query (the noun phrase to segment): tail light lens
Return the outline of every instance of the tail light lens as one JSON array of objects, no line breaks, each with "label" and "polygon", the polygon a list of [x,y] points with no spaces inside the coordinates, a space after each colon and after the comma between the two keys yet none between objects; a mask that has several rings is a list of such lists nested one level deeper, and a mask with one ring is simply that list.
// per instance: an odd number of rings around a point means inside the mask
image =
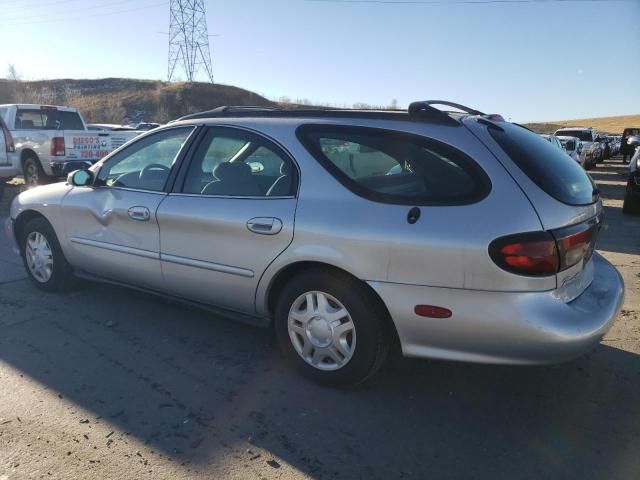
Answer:
[{"label": "tail light lens", "polygon": [[582,261],[588,261],[593,252],[597,235],[600,228],[600,220],[596,218],[588,222],[565,228],[548,232],[529,232],[501,237],[493,241],[489,247],[489,254],[493,261],[501,268],[512,273],[529,276],[548,276],[567,269]]},{"label": "tail light lens", "polygon": [[51,143],[51,155],[54,156],[65,156],[65,144],[64,137],[53,137]]},{"label": "tail light lens", "polygon": [[0,127],[2,130],[4,135],[5,147],[7,153],[11,153],[15,152],[15,146],[13,138],[10,132],[4,123],[4,122],[0,121]]}]

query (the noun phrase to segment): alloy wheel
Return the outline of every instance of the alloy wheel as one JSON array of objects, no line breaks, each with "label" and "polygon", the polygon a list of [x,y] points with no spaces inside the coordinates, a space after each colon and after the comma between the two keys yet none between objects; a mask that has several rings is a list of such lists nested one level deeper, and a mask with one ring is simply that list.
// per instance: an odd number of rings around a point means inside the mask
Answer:
[{"label": "alloy wheel", "polygon": [[40,283],[46,283],[51,277],[53,273],[53,253],[49,243],[44,235],[39,232],[34,231],[27,236],[25,248],[25,256],[27,265],[33,277]]},{"label": "alloy wheel", "polygon": [[26,163],[25,170],[25,182],[29,187],[37,186],[39,181],[39,174],[37,166],[36,164],[30,161]]},{"label": "alloy wheel", "polygon": [[318,291],[311,291],[300,295],[293,303],[288,314],[288,333],[293,346],[300,357],[308,364],[317,369],[325,371],[334,371],[343,367],[352,359],[356,345],[356,334],[355,325],[347,309],[334,297],[324,292]]}]

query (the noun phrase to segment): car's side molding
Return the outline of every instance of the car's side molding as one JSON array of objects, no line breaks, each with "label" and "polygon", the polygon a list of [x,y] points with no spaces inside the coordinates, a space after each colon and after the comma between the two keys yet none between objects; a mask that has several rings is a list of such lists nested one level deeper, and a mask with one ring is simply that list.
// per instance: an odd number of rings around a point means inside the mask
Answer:
[{"label": "car's side molding", "polygon": [[70,237],[70,242],[76,244],[94,247],[127,254],[153,259],[160,260],[160,253],[147,250],[130,247],[104,242],[78,237]]},{"label": "car's side molding", "polygon": [[165,254],[160,254],[160,260],[181,265],[215,271],[248,278],[253,278],[255,273],[251,270],[233,266],[199,260],[184,257]]}]

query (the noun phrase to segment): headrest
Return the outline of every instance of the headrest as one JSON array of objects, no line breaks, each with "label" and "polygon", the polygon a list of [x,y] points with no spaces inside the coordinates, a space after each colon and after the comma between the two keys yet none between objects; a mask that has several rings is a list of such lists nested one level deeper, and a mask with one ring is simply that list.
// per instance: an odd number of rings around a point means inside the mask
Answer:
[{"label": "headrest", "polygon": [[221,181],[233,177],[251,175],[251,167],[243,162],[222,162],[215,167],[213,173],[214,177]]}]

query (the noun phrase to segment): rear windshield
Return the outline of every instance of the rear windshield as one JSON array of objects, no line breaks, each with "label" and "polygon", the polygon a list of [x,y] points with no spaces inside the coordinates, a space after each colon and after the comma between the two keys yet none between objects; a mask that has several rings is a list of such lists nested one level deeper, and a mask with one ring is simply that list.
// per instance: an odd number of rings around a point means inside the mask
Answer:
[{"label": "rear windshield", "polygon": [[79,114],[76,112],[53,110],[29,109],[18,109],[15,122],[15,129],[30,130],[84,130],[84,125]]},{"label": "rear windshield", "polygon": [[624,130],[623,136],[639,135],[640,133],[640,129],[633,128],[629,128]]},{"label": "rear windshield", "polygon": [[566,204],[575,205],[586,205],[594,203],[597,199],[595,192],[595,186],[579,164],[574,161],[566,153],[547,142],[536,134],[522,127],[505,122],[500,124],[501,129],[489,128],[490,134],[505,152],[522,171],[539,187],[554,198]]},{"label": "rear windshield", "polygon": [[448,145],[420,136],[382,129],[344,126],[306,125],[298,129],[298,138],[318,161],[344,185],[355,193],[371,200],[385,203],[423,205],[455,205],[472,203],[484,198],[490,189],[490,182],[483,170],[468,156]]},{"label": "rear windshield", "polygon": [[593,138],[591,131],[586,130],[563,130],[556,132],[556,135],[561,136],[565,136],[578,137],[581,141],[592,142]]}]

